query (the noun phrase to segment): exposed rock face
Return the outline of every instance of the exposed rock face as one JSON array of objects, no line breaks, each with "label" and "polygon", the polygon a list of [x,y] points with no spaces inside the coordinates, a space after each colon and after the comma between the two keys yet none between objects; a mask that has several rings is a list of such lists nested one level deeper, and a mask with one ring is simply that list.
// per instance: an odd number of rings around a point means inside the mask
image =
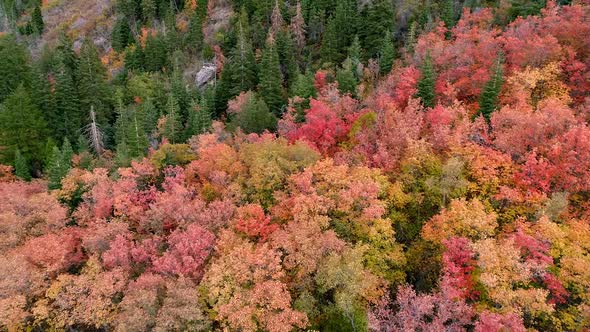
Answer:
[{"label": "exposed rock face", "polygon": [[196,75],[195,79],[195,83],[196,87],[200,89],[204,87],[206,84],[215,78],[217,70],[217,66],[213,63],[205,63],[201,69]]}]

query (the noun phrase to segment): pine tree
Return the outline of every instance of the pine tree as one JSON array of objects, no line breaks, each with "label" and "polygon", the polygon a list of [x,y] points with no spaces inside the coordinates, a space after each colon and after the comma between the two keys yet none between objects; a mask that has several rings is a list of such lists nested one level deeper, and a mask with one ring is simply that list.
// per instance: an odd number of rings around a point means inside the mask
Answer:
[{"label": "pine tree", "polygon": [[13,164],[17,149],[22,157],[30,161],[40,161],[43,155],[44,149],[44,143],[47,139],[46,123],[43,119],[43,116],[32,101],[29,94],[22,83],[14,91],[0,106],[0,147],[0,162],[4,162],[8,164]]},{"label": "pine tree", "polygon": [[341,69],[339,69],[336,75],[336,79],[338,83],[338,87],[341,93],[346,94],[344,93],[349,93],[353,95],[356,93],[356,87],[358,83],[357,79],[356,79],[351,59],[347,58],[344,62]]},{"label": "pine tree", "polygon": [[256,133],[260,134],[266,130],[274,130],[276,127],[276,117],[269,109],[265,102],[259,98],[253,93],[249,93],[250,97],[242,108],[239,113],[235,115],[231,122],[231,127],[237,128],[238,127],[242,129],[246,133]]},{"label": "pine tree", "polygon": [[153,21],[156,17],[157,11],[157,5],[155,1],[156,0],[141,0],[142,15],[145,21],[149,22]]},{"label": "pine tree", "polygon": [[22,45],[17,43],[16,39],[11,35],[0,36],[0,104],[7,97],[22,83],[27,87],[31,80],[31,70],[29,66],[29,58],[26,50]]},{"label": "pine tree", "polygon": [[35,7],[31,17],[31,20],[33,31],[39,35],[43,33],[44,29],[44,23],[42,13],[39,5],[38,3]]},{"label": "pine tree", "polygon": [[484,88],[480,97],[479,104],[480,108],[478,113],[482,115],[489,121],[493,112],[497,109],[498,105],[498,98],[501,91],[504,80],[503,75],[503,59],[502,55],[499,55],[494,66],[492,75],[490,79],[486,84]]},{"label": "pine tree", "polygon": [[418,91],[416,96],[420,98],[422,103],[426,107],[435,107],[435,97],[436,99],[435,90],[436,75],[435,73],[430,54],[428,53],[424,59],[421,69],[421,76],[420,80],[417,85]]},{"label": "pine tree", "polygon": [[[99,57],[98,52],[93,42],[87,38],[82,45],[80,52],[77,74],[78,84],[77,84],[81,109],[86,115],[93,106],[99,124],[104,130],[113,118],[111,97],[112,93],[108,84],[108,75]],[[87,119],[87,115],[82,118]]]},{"label": "pine tree", "polygon": [[174,96],[170,93],[166,107],[165,123],[162,129],[162,135],[168,139],[172,143],[178,143],[181,139],[180,135],[182,134],[181,128],[181,124],[179,114],[179,108],[178,103]]},{"label": "pine tree", "polygon": [[63,164],[63,156],[59,148],[54,145],[52,153],[47,163],[46,171],[48,182],[48,186],[49,190],[55,190],[61,188],[61,181],[65,176],[70,169]]},{"label": "pine tree", "polygon": [[72,142],[79,136],[82,125],[83,111],[81,110],[77,92],[75,86],[75,82],[66,65],[63,59],[59,59],[55,75],[55,90],[54,94],[55,102],[55,110],[51,117],[50,128],[56,128],[57,140],[62,140],[67,136]]},{"label": "pine tree", "polygon": [[74,152],[71,144],[68,138],[65,138],[62,147],[61,152],[62,150],[62,165],[67,168],[71,168],[72,160],[73,155],[74,157]]},{"label": "pine tree", "polygon": [[124,57],[125,67],[126,70],[134,70],[140,72],[144,70],[144,56],[142,48],[135,45],[131,45],[126,48]]},{"label": "pine tree", "polygon": [[441,18],[444,23],[445,21],[445,26],[449,29],[453,28],[456,23],[456,19],[457,19],[455,11],[455,0],[446,0],[442,3]]},{"label": "pine tree", "polygon": [[203,97],[200,103],[193,103],[192,107],[189,110],[189,115],[186,126],[184,135],[186,140],[190,139],[192,136],[201,134],[206,132],[210,128],[211,124],[211,117],[204,100]]},{"label": "pine tree", "polygon": [[230,96],[228,100],[236,96],[241,92],[253,89],[257,83],[256,62],[252,46],[247,37],[244,24],[248,23],[241,20],[238,23],[238,36],[236,45],[230,54],[230,62],[225,64],[231,67],[228,69],[230,84]]},{"label": "pine tree", "polygon": [[133,158],[141,157],[145,155],[146,152],[149,145],[148,137],[144,126],[145,122],[144,114],[141,109],[138,108],[129,110],[129,117],[128,126],[126,134],[127,137],[126,142],[129,148],[130,154]]},{"label": "pine tree", "polygon": [[346,51],[347,47],[351,44],[353,36],[355,36],[357,28],[358,10],[356,0],[343,0],[338,2],[334,14],[334,18],[336,29],[336,47],[337,51],[340,56],[337,60],[341,60],[342,56]]},{"label": "pine tree", "polygon": [[197,54],[198,52],[202,51],[203,47],[203,42],[204,38],[203,33],[203,29],[202,25],[203,25],[202,17],[198,8],[193,14],[189,24],[189,30],[186,35],[186,44],[188,48],[193,54]]},{"label": "pine tree", "polygon": [[157,127],[157,123],[160,117],[160,113],[154,104],[151,98],[148,97],[141,106],[142,111],[144,119],[144,129],[148,135],[152,135],[155,131]]},{"label": "pine tree", "polygon": [[378,54],[383,42],[384,37],[388,31],[392,31],[394,27],[394,23],[393,18],[395,17],[391,0],[373,0],[370,5],[366,5],[361,15],[359,31],[360,36],[363,43],[363,47],[367,53],[367,56],[374,59]]},{"label": "pine tree", "polygon": [[269,108],[275,115],[280,116],[282,112],[282,107],[284,104],[282,93],[282,80],[278,54],[274,39],[272,35],[270,35],[267,41],[266,46],[263,52],[262,59],[260,66],[260,75],[259,92],[265,102]]},{"label": "pine tree", "polygon": [[175,98],[178,103],[179,109],[179,118],[182,123],[188,116],[188,109],[190,105],[191,101],[188,90],[182,75],[182,71],[180,70],[179,66],[175,66],[170,78],[171,88],[171,92]]},{"label": "pine tree", "polygon": [[353,39],[352,43],[348,50],[348,57],[351,59],[352,63],[355,68],[361,63],[362,59],[362,51],[359,37],[360,36],[356,35]]},{"label": "pine tree", "polygon": [[147,38],[144,50],[143,49],[144,57],[144,66],[147,71],[151,71],[155,72],[160,70],[168,65],[168,54],[166,44],[160,35],[153,36],[149,35]]},{"label": "pine tree", "polygon": [[127,46],[133,42],[133,37],[129,25],[128,21],[124,18],[119,18],[114,25],[112,34],[111,39],[111,43],[114,50],[118,52],[122,52]]},{"label": "pine tree", "polygon": [[338,35],[336,21],[333,17],[330,17],[325,31],[323,36],[321,48],[321,57],[323,63],[328,63],[333,65],[338,63],[339,54],[338,51]]},{"label": "pine tree", "polygon": [[15,153],[15,158],[14,165],[15,175],[20,178],[28,182],[31,178],[30,170],[28,161],[27,160],[20,152],[21,151],[17,149]]},{"label": "pine tree", "polygon": [[297,61],[295,57],[296,52],[295,51],[290,32],[286,30],[282,30],[277,33],[276,44],[283,81],[286,85],[287,90],[296,78],[299,71],[298,68]]},{"label": "pine tree", "polygon": [[381,48],[379,61],[380,69],[380,73],[383,75],[387,74],[391,71],[393,64],[395,56],[395,50],[392,37],[391,32],[388,31],[383,39],[383,43]]}]

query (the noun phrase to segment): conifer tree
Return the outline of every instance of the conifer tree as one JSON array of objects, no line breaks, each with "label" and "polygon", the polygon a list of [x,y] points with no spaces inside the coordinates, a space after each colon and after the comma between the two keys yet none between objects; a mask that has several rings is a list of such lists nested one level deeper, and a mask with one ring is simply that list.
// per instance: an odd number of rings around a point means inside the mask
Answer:
[{"label": "conifer tree", "polygon": [[189,30],[186,35],[186,44],[188,48],[193,54],[197,54],[199,52],[203,49],[203,42],[204,38],[203,33],[203,29],[202,25],[203,25],[202,17],[200,14],[199,7],[193,14],[189,24]]},{"label": "conifer tree", "polygon": [[192,106],[189,110],[189,114],[184,134],[186,141],[193,136],[201,134],[206,132],[210,128],[211,124],[211,117],[209,112],[206,106],[204,98],[202,98],[200,103],[193,102]]},{"label": "conifer tree", "polygon": [[238,23],[238,36],[236,44],[230,55],[231,59],[227,65],[230,65],[229,73],[231,84],[230,92],[231,98],[238,95],[240,92],[249,90],[254,88],[257,82],[256,71],[256,64],[253,50],[246,33],[247,23],[242,21],[243,17]]},{"label": "conifer tree", "polygon": [[113,28],[111,39],[111,43],[114,50],[118,52],[122,52],[127,46],[133,42],[133,37],[127,19],[122,17],[117,20]]},{"label": "conifer tree", "polygon": [[289,31],[285,30],[282,30],[277,33],[276,44],[283,81],[288,89],[290,84],[296,79],[299,69],[298,71],[297,61],[295,57],[296,51],[295,53],[293,42]]},{"label": "conifer tree", "polygon": [[140,107],[143,114],[144,120],[144,129],[148,135],[152,135],[157,127],[157,123],[160,117],[160,113],[154,104],[152,98],[148,97],[142,104]]},{"label": "conifer tree", "polygon": [[51,154],[49,159],[47,163],[46,171],[48,182],[48,188],[52,190],[61,189],[61,181],[65,176],[70,169],[63,164],[63,156],[60,150],[57,146],[54,146]]},{"label": "conifer tree", "polygon": [[361,15],[359,31],[360,36],[363,43],[363,47],[367,53],[367,56],[374,59],[378,54],[383,42],[384,37],[388,31],[392,31],[394,26],[393,18],[395,17],[391,0],[374,0],[370,4],[365,6]]},{"label": "conifer tree", "polygon": [[322,38],[321,52],[320,52],[323,63],[329,63],[333,65],[337,63],[339,55],[338,52],[338,35],[336,21],[333,17],[330,17]]},{"label": "conifer tree", "polygon": [[143,51],[144,55],[144,66],[147,71],[151,71],[155,72],[159,71],[164,67],[168,66],[168,54],[166,44],[159,34],[155,36],[148,35],[146,42],[145,47]]},{"label": "conifer tree", "polygon": [[0,103],[14,91],[21,83],[25,85],[25,87],[29,85],[31,72],[29,65],[29,59],[25,48],[20,44],[16,40],[13,35],[5,35],[0,37]]},{"label": "conifer tree", "polygon": [[166,107],[165,123],[161,129],[162,135],[168,139],[172,143],[178,143],[181,139],[180,135],[182,134],[181,128],[181,124],[179,114],[179,108],[178,103],[175,97],[170,93]]},{"label": "conifer tree", "polygon": [[262,98],[270,109],[275,115],[280,116],[284,102],[282,94],[282,80],[279,59],[274,36],[270,34],[263,52],[262,59],[260,66],[260,76],[259,91]]},{"label": "conifer tree", "polygon": [[62,150],[62,164],[69,169],[71,167],[72,159],[74,152],[71,144],[68,138],[66,137],[63,142],[61,152]]},{"label": "conifer tree", "polygon": [[0,147],[0,161],[9,164],[13,164],[17,149],[23,158],[30,161],[41,161],[44,153],[44,143],[47,139],[46,123],[43,119],[43,116],[32,101],[29,94],[22,83],[0,106]]},{"label": "conifer tree", "polygon": [[498,98],[501,91],[504,80],[503,75],[503,64],[502,55],[499,55],[493,68],[493,72],[491,78],[486,84],[484,88],[480,97],[479,104],[480,108],[478,113],[482,115],[489,121],[493,112],[497,109],[498,105]]},{"label": "conifer tree", "polygon": [[144,126],[145,122],[144,114],[140,108],[137,108],[128,110],[129,116],[128,127],[126,133],[127,138],[126,140],[130,153],[133,158],[140,157],[144,156],[146,152],[149,145],[148,138],[146,131]]},{"label": "conifer tree", "polygon": [[354,95],[356,91],[356,87],[358,83],[357,79],[356,79],[351,59],[347,58],[344,62],[342,66],[338,71],[336,75],[336,79],[338,83],[338,87],[341,93],[349,93]]},{"label": "conifer tree", "polygon": [[362,51],[359,36],[355,35],[351,44],[351,45],[348,50],[348,56],[351,60],[353,65],[355,68],[361,63],[362,59]]},{"label": "conifer tree", "polygon": [[107,82],[108,78],[107,72],[99,58],[98,52],[93,42],[87,39],[83,43],[80,52],[77,73],[78,84],[77,84],[80,101],[80,107],[83,112],[88,112],[93,107],[95,111],[99,125],[105,129],[110,121],[112,121],[111,94],[110,88]]},{"label": "conifer tree", "polygon": [[442,21],[444,22],[446,27],[449,29],[453,28],[456,23],[455,5],[455,1],[453,0],[444,0],[442,4],[441,17]]},{"label": "conifer tree", "polygon": [[393,64],[395,56],[395,50],[392,36],[390,31],[388,31],[383,39],[383,43],[381,48],[379,61],[380,69],[380,73],[383,75],[387,74],[391,71]]},{"label": "conifer tree", "polygon": [[36,34],[42,34],[44,30],[44,23],[42,13],[39,4],[37,4],[34,9],[31,18],[31,22],[33,30]]},{"label": "conifer tree", "polygon": [[15,158],[14,165],[15,175],[20,178],[28,182],[31,178],[29,164],[26,158],[21,154],[19,149],[17,149],[15,153]]},{"label": "conifer tree", "polygon": [[256,133],[260,134],[266,130],[274,130],[276,127],[276,117],[269,109],[265,102],[253,93],[249,92],[247,101],[241,108],[240,112],[235,115],[231,123],[231,127],[237,128],[238,127],[242,129],[246,133]]},{"label": "conifer tree", "polygon": [[306,31],[306,26],[305,21],[303,16],[301,2],[298,0],[296,7],[296,14],[292,17],[290,27],[291,34],[295,43],[296,49],[299,55],[306,45],[305,35]]},{"label": "conifer tree", "polygon": [[54,94],[55,102],[55,110],[51,117],[50,128],[56,128],[57,135],[56,139],[61,140],[67,137],[72,141],[79,136],[82,125],[82,113],[74,80],[67,67],[63,59],[59,59],[55,75],[55,90]]},{"label": "conifer tree", "polygon": [[425,57],[421,69],[421,77],[417,85],[418,91],[416,96],[420,98],[422,103],[426,107],[435,107],[435,97],[436,99],[435,90],[436,75],[435,73],[430,54],[428,53]]},{"label": "conifer tree", "polygon": [[156,0],[141,0],[141,6],[143,19],[148,22],[148,23],[152,21],[156,18],[157,10],[157,5],[155,1]]}]

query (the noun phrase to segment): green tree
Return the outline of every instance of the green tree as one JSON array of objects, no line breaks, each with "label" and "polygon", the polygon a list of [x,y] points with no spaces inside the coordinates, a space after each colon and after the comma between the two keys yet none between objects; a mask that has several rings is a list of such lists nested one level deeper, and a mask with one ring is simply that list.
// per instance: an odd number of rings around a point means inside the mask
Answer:
[{"label": "green tree", "polygon": [[157,11],[157,5],[155,1],[156,0],[141,0],[141,3],[142,15],[145,21],[149,22],[153,21],[156,17]]},{"label": "green tree", "polygon": [[111,39],[111,43],[114,50],[118,52],[122,52],[126,47],[134,41],[128,21],[123,17],[117,20],[113,28]]},{"label": "green tree", "polygon": [[338,63],[339,54],[338,49],[338,33],[337,29],[336,20],[332,17],[330,17],[323,36],[321,47],[321,53],[320,51],[322,61],[324,64],[327,63],[333,65]]},{"label": "green tree", "polygon": [[383,43],[380,52],[379,62],[380,70],[380,74],[384,75],[388,74],[392,68],[395,56],[395,50],[393,42],[393,38],[390,31],[387,32],[383,40]]},{"label": "green tree", "polygon": [[344,62],[342,66],[337,72],[336,76],[336,80],[338,83],[338,87],[341,93],[349,93],[353,95],[356,93],[356,87],[358,83],[354,71],[351,58],[347,58]]},{"label": "green tree", "polygon": [[14,165],[15,175],[20,178],[28,182],[31,178],[30,169],[29,164],[27,160],[20,152],[21,151],[17,149],[15,153],[15,158]]},{"label": "green tree", "polygon": [[143,51],[144,55],[144,66],[146,70],[155,72],[160,70],[168,65],[168,52],[166,44],[162,37],[159,34],[155,36],[148,35],[145,47]]},{"label": "green tree", "polygon": [[230,127],[236,128],[239,127],[246,133],[261,133],[267,130],[275,130],[277,121],[275,115],[271,112],[265,102],[259,98],[252,92],[248,92],[246,101],[237,114],[235,114],[231,121]]},{"label": "green tree", "polygon": [[108,83],[108,76],[106,70],[100,60],[98,52],[93,42],[87,38],[82,45],[80,52],[78,68],[76,76],[78,80],[77,86],[78,90],[81,111],[88,113],[93,106],[94,108],[99,125],[105,130],[107,125],[111,122],[113,117],[111,103],[111,92]]},{"label": "green tree", "polygon": [[54,93],[55,103],[55,109],[50,118],[49,127],[55,130],[57,140],[62,140],[67,137],[73,142],[79,135],[82,125],[83,110],[81,109],[74,80],[63,60],[59,59],[55,75],[55,89]]},{"label": "green tree", "polygon": [[46,173],[48,181],[48,188],[52,190],[61,189],[61,181],[67,174],[69,170],[69,167],[63,163],[63,155],[58,147],[54,146],[46,167]]},{"label": "green tree", "polygon": [[71,167],[72,159],[74,152],[71,144],[68,138],[65,138],[62,147],[61,152],[62,150],[62,161],[63,165],[69,169]]},{"label": "green tree", "polygon": [[186,35],[186,39],[185,41],[188,48],[193,54],[197,54],[198,52],[202,51],[203,47],[203,41],[204,39],[202,27],[203,23],[202,17],[200,13],[199,8],[194,12],[189,24],[189,30]]},{"label": "green tree", "polygon": [[491,78],[486,84],[484,88],[480,97],[479,104],[480,107],[478,113],[482,115],[489,121],[493,112],[497,109],[498,105],[498,98],[501,91],[504,80],[503,75],[503,62],[502,57],[503,56],[499,55],[493,68],[493,72]]},{"label": "green tree", "polygon": [[393,31],[394,25],[394,12],[391,0],[373,0],[370,5],[366,5],[361,14],[359,32],[367,57],[374,58],[378,55],[382,45],[384,37],[388,31]]},{"label": "green tree", "polygon": [[204,98],[201,98],[200,103],[193,103],[192,107],[189,109],[189,113],[184,135],[186,140],[187,140],[193,136],[201,134],[206,132],[211,126],[212,120]]},{"label": "green tree", "polygon": [[348,50],[348,57],[351,59],[353,67],[356,68],[362,61],[362,50],[359,37],[357,34],[353,39],[352,43]]},{"label": "green tree", "polygon": [[429,53],[425,57],[421,69],[421,77],[417,85],[418,91],[416,96],[420,98],[422,103],[426,107],[435,107],[435,97],[436,99],[435,91],[436,73],[435,73],[431,57]]},{"label": "green tree", "polygon": [[296,52],[293,44],[293,40],[288,30],[282,29],[277,34],[276,45],[278,54],[282,77],[287,89],[288,89],[297,76],[299,71],[296,58]]},{"label": "green tree", "polygon": [[457,17],[455,9],[455,0],[445,0],[442,4],[441,13],[441,19],[445,22],[445,26],[449,29],[450,29],[455,26],[455,25],[457,21]]},{"label": "green tree", "polygon": [[166,107],[165,121],[164,125],[162,129],[162,135],[168,139],[172,143],[178,143],[181,139],[182,130],[179,112],[180,112],[178,103],[175,97],[170,93]]},{"label": "green tree", "polygon": [[41,162],[44,154],[44,143],[47,139],[46,123],[43,119],[43,116],[32,101],[30,96],[22,83],[14,91],[0,106],[0,147],[1,145],[0,155],[2,162],[9,164],[13,164],[17,149],[25,160]]},{"label": "green tree", "polygon": [[275,115],[280,116],[282,112],[282,108],[284,104],[282,86],[282,79],[278,53],[273,36],[271,35],[268,39],[262,56],[262,60],[260,66],[260,73],[259,92],[265,102],[269,108]]},{"label": "green tree", "polygon": [[34,32],[38,34],[42,34],[44,30],[44,23],[42,13],[39,4],[37,4],[34,9],[31,17],[31,21],[32,27]]},{"label": "green tree", "polygon": [[21,84],[28,86],[31,78],[31,70],[29,66],[29,59],[26,49],[20,43],[19,45],[13,35],[0,36],[0,104],[7,97]]}]

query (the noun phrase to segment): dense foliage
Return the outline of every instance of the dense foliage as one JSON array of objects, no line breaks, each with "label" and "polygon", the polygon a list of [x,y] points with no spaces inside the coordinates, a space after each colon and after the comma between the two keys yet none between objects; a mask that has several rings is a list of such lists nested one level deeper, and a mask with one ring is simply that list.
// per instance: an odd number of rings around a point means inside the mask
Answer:
[{"label": "dense foliage", "polygon": [[0,38],[0,329],[11,331],[51,330],[118,331],[527,331],[582,331],[590,329],[590,5],[586,2],[504,1],[401,1],[252,0],[117,0],[108,50],[100,49],[93,38],[60,31],[53,44],[40,47],[39,40],[49,34],[43,16],[52,8],[47,2],[0,0]]}]

